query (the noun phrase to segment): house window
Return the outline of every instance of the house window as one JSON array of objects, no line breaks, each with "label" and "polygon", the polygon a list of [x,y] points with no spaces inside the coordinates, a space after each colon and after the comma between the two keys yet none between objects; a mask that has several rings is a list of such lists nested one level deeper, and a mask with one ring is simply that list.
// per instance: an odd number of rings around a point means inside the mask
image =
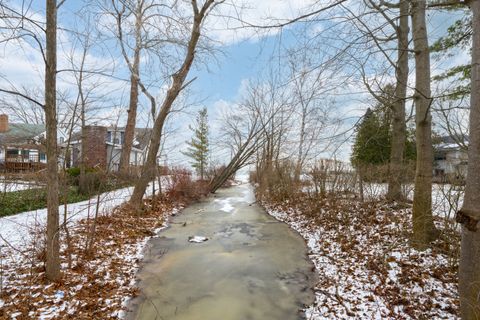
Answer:
[{"label": "house window", "polygon": [[7,155],[10,156],[17,156],[19,154],[19,150],[15,149],[11,150],[13,149],[9,149],[8,151],[7,149]]},{"label": "house window", "polygon": [[39,156],[39,160],[42,161],[46,161],[46,154],[44,153],[40,153]]},{"label": "house window", "polygon": [[107,136],[106,138],[107,142],[111,142],[112,138],[112,133],[111,131],[107,131]]},{"label": "house window", "polygon": [[125,137],[125,132],[120,132],[120,144],[122,144],[123,146]]}]

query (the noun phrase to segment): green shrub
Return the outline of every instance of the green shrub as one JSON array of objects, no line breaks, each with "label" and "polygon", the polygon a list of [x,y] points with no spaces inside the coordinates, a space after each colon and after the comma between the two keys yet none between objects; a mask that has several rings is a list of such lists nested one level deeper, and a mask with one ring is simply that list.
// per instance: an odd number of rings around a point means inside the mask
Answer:
[{"label": "green shrub", "polygon": [[[45,188],[39,188],[37,189],[33,189],[10,192],[0,194],[0,216],[7,216],[22,212],[46,208],[47,204],[47,194]],[[79,193],[76,187],[70,187],[66,196],[67,203],[73,203],[86,200],[90,197]],[[59,195],[60,204],[65,202],[65,194],[61,191]]]},{"label": "green shrub", "polygon": [[73,167],[66,169],[66,172],[69,177],[78,177],[80,174],[80,168],[78,167]]}]

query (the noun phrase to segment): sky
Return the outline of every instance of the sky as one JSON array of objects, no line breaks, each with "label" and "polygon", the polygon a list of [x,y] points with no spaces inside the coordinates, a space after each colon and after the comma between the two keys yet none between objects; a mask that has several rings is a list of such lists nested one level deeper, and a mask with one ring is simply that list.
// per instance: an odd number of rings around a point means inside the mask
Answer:
[{"label": "sky", "polygon": [[[235,5],[225,5],[207,24],[208,34],[218,52],[215,56],[206,58],[192,69],[189,78],[196,78],[187,92],[191,95],[183,101],[189,106],[171,117],[168,128],[172,129],[169,150],[178,150],[169,152],[169,160],[178,164],[187,164],[188,160],[177,151],[185,148],[185,141],[190,138],[191,133],[188,127],[194,120],[196,111],[202,107],[207,107],[211,122],[212,136],[216,135],[221,127],[219,120],[224,109],[233,108],[241,97],[246,83],[260,79],[269,68],[275,70],[280,47],[295,47],[299,37],[311,35],[321,35],[330,22],[321,21],[307,26],[303,24],[295,24],[282,29],[274,29],[264,33],[252,28],[239,28],[239,22],[225,17],[232,15],[240,10],[242,19],[253,24],[266,24],[274,16],[277,22],[291,19],[318,7],[313,0],[267,0],[261,1],[243,0],[234,1]],[[115,77],[106,77],[100,85],[92,83],[97,96],[107,95],[116,97],[107,101],[99,98],[96,103],[106,106],[93,111],[105,117],[114,115],[119,117],[119,126],[125,122],[125,106],[128,102],[128,73],[118,52],[118,48],[113,40],[104,40],[101,47],[94,48],[87,59],[91,66],[108,69],[112,67],[108,54],[115,55]],[[13,84],[17,87],[42,87],[43,63],[37,49],[27,43],[20,49],[11,43],[3,46],[0,52],[0,85],[7,86]],[[336,90],[335,109],[347,119],[344,126],[351,128],[371,103],[371,99],[361,85],[359,79],[355,79]],[[431,42],[445,33],[448,26],[461,15],[450,12],[430,12],[428,14],[428,27]],[[76,13],[87,1],[67,0],[59,12],[59,25],[72,29]],[[60,51],[59,66],[67,68],[68,64],[62,58],[67,52],[78,58],[79,48],[75,46],[71,35],[65,32],[59,32]],[[464,62],[469,59],[469,52],[459,52],[450,58],[437,61],[432,57],[432,74],[438,73],[455,63]],[[74,78],[67,74],[60,74],[58,87],[70,92],[74,91]],[[44,19],[44,1],[30,0],[31,10],[40,21]],[[142,97],[140,111],[144,115],[139,117],[139,126],[148,126],[151,122],[147,121],[148,107],[147,100]],[[163,79],[154,77],[149,80],[155,93],[160,96],[165,90]],[[341,147],[336,156],[343,160],[349,159],[351,139]],[[341,46],[337,39],[326,38],[319,48],[330,46],[335,47]],[[22,1],[18,0],[9,1],[19,7]],[[150,68],[151,64],[145,62],[144,69]],[[355,1],[348,4],[355,8]],[[105,53],[106,47],[110,53]]]}]

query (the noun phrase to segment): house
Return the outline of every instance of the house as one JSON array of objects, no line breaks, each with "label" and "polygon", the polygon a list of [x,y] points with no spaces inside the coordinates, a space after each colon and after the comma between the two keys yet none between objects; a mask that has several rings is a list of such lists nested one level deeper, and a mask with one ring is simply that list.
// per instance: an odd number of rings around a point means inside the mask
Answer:
[{"label": "house", "polygon": [[450,136],[439,137],[439,143],[434,146],[434,179],[440,182],[447,181],[464,181],[467,173],[468,157],[466,147],[461,146],[457,141],[460,141],[464,144],[468,144],[468,137],[461,137],[460,140]]},{"label": "house", "polygon": [[[37,171],[46,167],[47,159],[45,152],[45,144],[46,130],[44,124],[10,123],[8,115],[4,114],[0,114],[0,169],[3,170],[16,172],[27,171]],[[58,135],[59,139],[58,143],[63,143],[65,140],[65,134],[59,130]]]},{"label": "house", "polygon": [[[119,127],[113,126],[109,127],[103,126],[86,126],[83,133],[86,137],[82,142],[82,133],[78,132],[74,134],[70,142],[71,148],[71,161],[73,166],[79,166],[82,160],[82,149],[86,149],[85,162],[87,167],[96,167],[112,171],[118,171],[120,163],[121,152],[125,141],[125,127]],[[134,132],[134,139],[130,157],[130,165],[134,167],[142,166],[148,150],[148,145],[150,140],[151,132],[151,128],[136,128]]]}]

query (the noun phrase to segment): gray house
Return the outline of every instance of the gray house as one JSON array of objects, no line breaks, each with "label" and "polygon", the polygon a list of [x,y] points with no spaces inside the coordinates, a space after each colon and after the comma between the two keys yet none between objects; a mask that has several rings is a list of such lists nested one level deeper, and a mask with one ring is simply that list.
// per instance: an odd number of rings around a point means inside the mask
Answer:
[{"label": "gray house", "polygon": [[468,156],[466,148],[468,144],[468,137],[461,137],[460,140],[450,136],[440,137],[440,142],[434,146],[434,178],[438,181],[463,181],[467,175]]}]

